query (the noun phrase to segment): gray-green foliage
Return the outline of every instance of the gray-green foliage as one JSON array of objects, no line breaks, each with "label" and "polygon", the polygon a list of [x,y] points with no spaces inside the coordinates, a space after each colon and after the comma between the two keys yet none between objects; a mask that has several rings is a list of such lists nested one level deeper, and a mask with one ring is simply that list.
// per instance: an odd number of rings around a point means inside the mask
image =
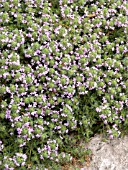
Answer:
[{"label": "gray-green foliage", "polygon": [[[71,162],[73,157],[79,158],[83,159],[84,154],[88,154],[86,151],[82,153],[82,149],[76,146],[82,137],[87,141],[93,134],[104,132],[110,138],[119,137],[120,134],[128,131],[128,116],[127,112],[128,102],[128,66],[127,36],[128,32],[127,15],[128,5],[126,0],[98,0],[100,1],[90,0],[86,1],[82,0],[77,1],[63,0],[58,1],[42,0],[33,1],[29,0],[23,1],[13,0],[11,1],[1,1],[0,8],[0,82],[0,100],[1,104],[0,113],[0,169],[12,168],[17,169],[25,169],[29,166],[35,169],[36,164],[43,166],[44,169],[49,166],[53,169],[59,169],[59,166],[67,162]],[[73,139],[69,137],[73,135]]]}]

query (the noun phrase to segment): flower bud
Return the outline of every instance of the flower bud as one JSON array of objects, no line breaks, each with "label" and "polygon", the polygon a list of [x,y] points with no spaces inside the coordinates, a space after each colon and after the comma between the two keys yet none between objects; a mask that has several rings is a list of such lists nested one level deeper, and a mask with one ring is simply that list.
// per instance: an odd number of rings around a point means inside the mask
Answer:
[{"label": "flower bud", "polygon": [[121,92],[121,87],[117,87],[116,90],[118,93]]},{"label": "flower bud", "polygon": [[50,68],[49,71],[50,74],[54,74],[55,70],[52,68]]},{"label": "flower bud", "polygon": [[32,81],[32,78],[27,76],[26,78],[26,82],[29,83],[33,82]]},{"label": "flower bud", "polygon": [[61,80],[60,80],[62,85],[64,85],[66,82],[66,78],[61,78]]},{"label": "flower bud", "polygon": [[100,64],[101,66],[102,62],[102,59],[98,59],[96,62],[96,64]]},{"label": "flower bud", "polygon": [[114,64],[115,67],[118,68],[119,68],[121,63],[118,61],[117,60]]},{"label": "flower bud", "polygon": [[81,82],[82,81],[82,77],[81,76],[77,76],[76,78],[77,82]]},{"label": "flower bud", "polygon": [[64,10],[64,14],[67,15],[70,13],[70,9],[68,8],[67,8]]},{"label": "flower bud", "polygon": [[30,103],[29,98],[27,96],[24,100],[25,103],[28,104]]},{"label": "flower bud", "polygon": [[32,104],[34,101],[34,97],[32,95],[30,98],[29,96],[29,100]]},{"label": "flower bud", "polygon": [[36,110],[32,107],[30,107],[29,110],[31,113],[35,111]]},{"label": "flower bud", "polygon": [[44,48],[42,51],[42,53],[47,55],[48,53],[49,55],[49,52],[48,48]]},{"label": "flower bud", "polygon": [[45,82],[45,76],[43,76],[40,78],[42,82]]},{"label": "flower bud", "polygon": [[49,64],[50,62],[50,66],[53,66],[55,62],[54,60],[50,60]]},{"label": "flower bud", "polygon": [[6,91],[6,87],[4,86],[2,86],[0,87],[1,91],[0,89],[0,94],[4,94]]},{"label": "flower bud", "polygon": [[81,64],[85,64],[86,62],[86,58],[82,57],[84,58],[82,58],[79,60]]},{"label": "flower bud", "polygon": [[25,123],[29,122],[29,117],[25,116],[23,117],[22,118],[23,122]]},{"label": "flower bud", "polygon": [[82,85],[80,86],[79,87],[80,92],[85,92],[85,86]]},{"label": "flower bud", "polygon": [[14,119],[19,116],[15,111],[16,110],[12,110],[12,114],[11,115]]},{"label": "flower bud", "polygon": [[10,90],[11,92],[15,92],[15,86],[14,85],[10,85]]},{"label": "flower bud", "polygon": [[35,62],[39,61],[39,57],[38,56],[34,56],[36,57],[33,57],[33,59]]},{"label": "flower bud", "polygon": [[107,44],[106,46],[108,51],[109,50],[112,48],[111,45],[112,44]]},{"label": "flower bud", "polygon": [[17,79],[21,77],[21,73],[19,72],[15,74],[15,79]]},{"label": "flower bud", "polygon": [[50,82],[49,85],[50,88],[54,88],[55,86],[56,85],[52,82]]},{"label": "flower bud", "polygon": [[124,101],[128,98],[124,95],[120,97],[122,101]]},{"label": "flower bud", "polygon": [[68,87],[67,90],[70,94],[71,93],[73,92],[73,88],[72,87]]},{"label": "flower bud", "polygon": [[44,158],[48,158],[48,154],[47,151],[43,151],[42,155]]},{"label": "flower bud", "polygon": [[[108,9],[106,8],[104,8],[103,11],[104,16],[106,16],[107,12],[108,14]],[[103,1],[105,0],[101,0],[99,1]]]},{"label": "flower bud", "polygon": [[45,138],[47,138],[47,134],[45,133],[44,132],[41,136],[41,137],[44,141]]},{"label": "flower bud", "polygon": [[99,86],[102,87],[105,85],[104,82],[99,82]]},{"label": "flower bud", "polygon": [[25,92],[25,88],[24,87],[20,87],[18,90],[19,93],[21,93]]},{"label": "flower bud", "polygon": [[110,96],[107,92],[105,95],[105,98],[109,101],[110,100]]},{"label": "flower bud", "polygon": [[113,75],[113,71],[111,70],[110,69],[107,73],[108,76],[112,77]]},{"label": "flower bud", "polygon": [[25,73],[29,73],[31,69],[29,68],[31,67],[25,67],[24,70]]},{"label": "flower bud", "polygon": [[35,90],[36,88],[34,85],[30,87],[30,91],[33,92],[37,90]]},{"label": "flower bud", "polygon": [[39,92],[40,91],[43,89],[42,85],[39,85],[38,88]]},{"label": "flower bud", "polygon": [[115,107],[119,109],[121,107],[119,103],[117,103],[116,102]]},{"label": "flower bud", "polygon": [[39,128],[35,128],[35,132],[34,130],[35,134],[41,134],[42,132],[43,131]]},{"label": "flower bud", "polygon": [[103,91],[101,90],[97,90],[98,95],[104,94],[103,93]]},{"label": "flower bud", "polygon": [[110,94],[115,94],[116,92],[114,88],[112,88],[108,91],[110,91]]},{"label": "flower bud", "polygon": [[42,111],[41,109],[37,109],[37,114],[40,115],[41,115]]},{"label": "flower bud", "polygon": [[15,104],[12,104],[11,109],[12,111],[16,111],[18,108],[19,107]]},{"label": "flower bud", "polygon": [[31,49],[27,49],[27,54],[32,55],[33,55],[33,50]]},{"label": "flower bud", "polygon": [[45,112],[47,116],[51,111],[49,110],[51,109],[46,109]]},{"label": "flower bud", "polygon": [[27,128],[23,128],[22,131],[23,136],[24,135],[28,134],[28,129]]},{"label": "flower bud", "polygon": [[50,129],[53,129],[54,128],[54,124],[52,123],[49,124]]},{"label": "flower bud", "polygon": [[52,99],[50,99],[49,102],[52,106],[54,104],[54,100]]},{"label": "flower bud", "polygon": [[40,44],[37,42],[33,44],[33,49],[34,51],[39,49],[40,48]]},{"label": "flower bud", "polygon": [[43,119],[39,118],[37,122],[38,122],[39,125],[43,125]]},{"label": "flower bud", "polygon": [[18,122],[15,123],[15,125],[17,128],[21,128],[22,127],[22,123],[18,121]]},{"label": "flower bud", "polygon": [[122,77],[120,73],[116,73],[115,76],[115,78],[119,78]]},{"label": "flower bud", "polygon": [[57,101],[59,102],[57,103],[61,103],[63,101],[61,97],[58,97]]},{"label": "flower bud", "polygon": [[112,82],[111,82],[113,86],[116,86],[117,84],[116,80],[112,80]]},{"label": "flower bud", "polygon": [[109,38],[107,36],[103,36],[101,39],[102,42],[104,42]]}]

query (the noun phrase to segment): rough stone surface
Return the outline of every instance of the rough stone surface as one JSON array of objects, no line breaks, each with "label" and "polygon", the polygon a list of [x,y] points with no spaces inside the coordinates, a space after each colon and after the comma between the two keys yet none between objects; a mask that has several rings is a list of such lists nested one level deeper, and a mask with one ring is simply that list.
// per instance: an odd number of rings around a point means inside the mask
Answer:
[{"label": "rough stone surface", "polygon": [[121,138],[110,140],[108,140],[104,141],[101,135],[96,135],[96,136],[92,138],[90,142],[85,145],[85,148],[88,148],[92,150],[92,155],[93,153],[92,159],[89,163],[88,166],[84,165],[84,168],[80,169],[83,170],[128,170],[128,136],[123,137],[125,138]]}]

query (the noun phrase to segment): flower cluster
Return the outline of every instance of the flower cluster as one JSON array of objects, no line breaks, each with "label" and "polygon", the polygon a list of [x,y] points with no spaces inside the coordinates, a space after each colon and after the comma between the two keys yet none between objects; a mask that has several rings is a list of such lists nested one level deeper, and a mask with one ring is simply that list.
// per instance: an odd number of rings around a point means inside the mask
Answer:
[{"label": "flower cluster", "polygon": [[14,168],[12,168],[16,166],[17,167],[24,167],[27,157],[27,155],[25,154],[19,153],[15,153],[15,157],[14,155],[13,158],[6,156],[5,155],[3,161],[5,168],[5,169],[14,170]]},{"label": "flower cluster", "polygon": [[[127,110],[128,104],[127,95],[128,83],[127,79],[128,63],[127,37],[128,29],[128,24],[127,20],[128,14],[128,5],[126,0],[101,0],[97,1],[91,0],[86,1],[82,0],[78,1],[74,0],[39,0],[35,1],[31,0],[27,0],[23,1],[17,0],[8,1],[2,0],[0,6],[0,26],[0,54],[1,58],[0,63],[1,67],[0,72],[0,89],[1,111],[0,116],[2,131],[0,138],[2,138],[3,144],[6,143],[6,148],[3,152],[0,147],[3,156],[0,156],[0,160],[4,160],[1,166],[6,169],[13,168],[20,166],[27,166],[26,162],[30,162],[30,159],[38,163],[42,161],[52,161],[61,162],[61,154],[65,139],[70,141],[67,136],[74,132],[78,132],[78,137],[81,133],[88,138],[92,133],[93,125],[97,124],[97,119],[103,123],[110,138],[120,135],[122,126],[127,127],[128,123],[128,117]],[[6,156],[12,146],[13,149],[15,142],[17,145],[10,155]],[[7,137],[14,142],[11,147],[6,140]],[[71,160],[70,153],[66,152],[67,159]],[[22,155],[19,151],[22,151]]]}]

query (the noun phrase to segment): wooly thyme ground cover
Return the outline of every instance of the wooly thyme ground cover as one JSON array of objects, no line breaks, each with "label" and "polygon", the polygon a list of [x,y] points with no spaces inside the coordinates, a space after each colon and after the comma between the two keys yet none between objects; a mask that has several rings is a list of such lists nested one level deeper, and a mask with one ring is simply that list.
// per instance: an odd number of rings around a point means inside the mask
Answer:
[{"label": "wooly thyme ground cover", "polygon": [[0,100],[1,104],[0,111],[0,169],[7,170],[21,170],[29,168],[38,169],[37,165],[41,165],[41,169],[60,169],[59,165],[71,162],[74,157],[83,158],[85,154],[89,154],[89,150],[85,151],[81,148],[76,146],[78,141],[82,138],[89,139],[95,132],[104,132],[110,138],[119,137],[121,133],[128,132],[128,115],[127,111],[128,103],[128,73],[127,75],[128,67],[128,36],[128,4],[126,0],[66,0],[0,0],[0,58]]}]

